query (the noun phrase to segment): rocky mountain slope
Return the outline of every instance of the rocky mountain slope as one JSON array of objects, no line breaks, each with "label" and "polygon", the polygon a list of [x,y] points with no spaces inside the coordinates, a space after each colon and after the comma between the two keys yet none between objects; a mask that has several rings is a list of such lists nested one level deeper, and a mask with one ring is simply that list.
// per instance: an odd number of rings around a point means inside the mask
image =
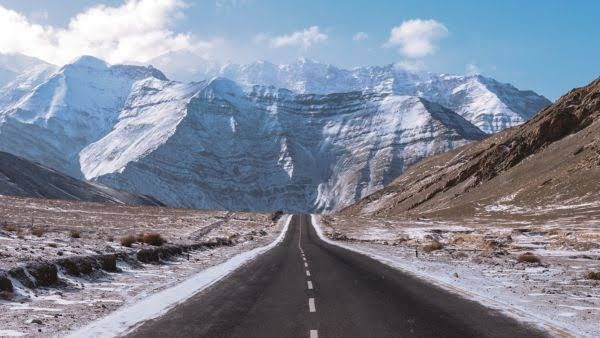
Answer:
[{"label": "rocky mountain slope", "polygon": [[444,151],[485,136],[480,130],[452,111],[422,98],[371,90],[324,95],[298,94],[288,90],[262,86],[240,86],[231,80],[220,79],[188,84],[170,81],[153,67],[109,66],[97,59],[84,57],[58,71],[0,114],[0,149],[7,150],[70,174],[136,193],[151,195],[172,206],[241,210],[277,210],[302,211],[331,210],[350,203],[384,186],[400,173],[404,167],[432,154]]},{"label": "rocky mountain slope", "polygon": [[[418,96],[442,105],[454,111],[487,133],[494,133],[522,123],[543,108],[551,104],[546,98],[531,91],[522,91],[509,84],[505,84],[479,75],[462,76],[409,71],[395,65],[360,67],[348,70],[309,60],[301,59],[294,63],[278,65],[263,61],[243,65],[227,64],[219,67],[213,62],[197,59],[204,66],[197,66],[192,70],[198,80],[219,76],[226,77],[244,85],[270,85],[280,88],[286,88],[298,93],[326,94],[365,90],[370,90],[382,93],[392,93],[398,95]],[[154,61],[169,69],[173,69],[172,60],[179,60],[174,54]],[[181,69],[176,68],[173,75],[181,74]]]},{"label": "rocky mountain slope", "polygon": [[550,106],[522,125],[447,153],[431,157],[412,167],[387,187],[351,206],[341,212],[345,215],[364,215],[397,216],[403,215],[458,216],[473,215],[477,216],[512,217],[516,215],[529,215],[533,217],[548,217],[567,212],[575,219],[600,214],[600,204],[597,193],[600,189],[600,90],[600,78],[586,86],[572,90]]},{"label": "rocky mountain slope", "polygon": [[133,205],[163,205],[158,201],[149,197],[140,196],[106,187],[101,185],[78,180],[41,165],[4,152],[0,152],[0,195],[54,199],[124,204]]},{"label": "rocky mountain slope", "polygon": [[[134,82],[150,77],[155,77],[166,80],[163,74],[153,68],[120,65],[110,66],[98,59],[90,57],[81,57],[73,63],[63,67],[46,79],[38,74],[32,74],[33,78],[25,77],[27,81],[41,80],[40,84],[23,94],[19,94],[5,102],[0,113],[0,150],[17,154],[31,160],[37,161],[74,177],[83,177],[79,169],[78,160],[79,152],[86,146],[99,139],[111,130],[128,95]],[[6,95],[10,95],[10,91],[2,91]]]},{"label": "rocky mountain slope", "polygon": [[[114,187],[154,196],[171,205],[217,209],[248,210],[287,210],[292,211],[329,210],[349,203],[385,185],[408,165],[428,156],[483,137],[483,133],[456,114],[442,107],[419,98],[363,92],[325,95],[299,95],[286,90],[258,86],[248,93],[229,79],[217,79],[190,86],[152,80],[142,83],[123,110],[122,119],[107,136],[84,149],[81,154],[82,170],[86,177]],[[148,102],[143,93],[149,93],[161,103],[151,109],[139,109]],[[180,97],[187,97],[182,106]]]}]

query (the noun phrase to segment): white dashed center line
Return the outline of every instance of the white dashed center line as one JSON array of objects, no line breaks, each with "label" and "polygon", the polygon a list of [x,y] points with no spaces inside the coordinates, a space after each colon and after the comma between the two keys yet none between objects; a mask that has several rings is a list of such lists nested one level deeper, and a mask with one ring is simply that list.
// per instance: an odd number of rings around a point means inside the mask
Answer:
[{"label": "white dashed center line", "polygon": [[[301,244],[302,230],[301,225],[299,230],[300,234],[298,241],[298,248],[299,248],[306,272],[306,277],[310,277],[311,275],[306,257],[303,249]],[[314,313],[316,312],[315,299],[311,297],[308,300],[309,312]],[[318,330],[310,330],[309,333],[310,338],[318,338]],[[311,280],[307,280],[307,290],[313,290],[313,284]]]},{"label": "white dashed center line", "polygon": [[309,298],[309,310],[312,314],[312,312],[316,312],[316,310],[314,298]]}]

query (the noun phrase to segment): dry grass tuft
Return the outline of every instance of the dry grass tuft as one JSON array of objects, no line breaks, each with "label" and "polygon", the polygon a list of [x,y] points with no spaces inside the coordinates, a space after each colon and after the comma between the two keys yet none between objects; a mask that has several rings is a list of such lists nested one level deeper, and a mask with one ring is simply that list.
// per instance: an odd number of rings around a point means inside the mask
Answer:
[{"label": "dry grass tuft", "polygon": [[130,247],[135,243],[138,241],[134,235],[129,235],[120,239],[121,246]]},{"label": "dry grass tuft", "polygon": [[145,233],[142,238],[142,242],[153,246],[161,246],[166,243],[166,241],[160,234],[156,233]]},{"label": "dry grass tuft", "polygon": [[81,238],[81,235],[79,231],[75,230],[71,230],[70,232],[70,236],[71,238],[75,238],[76,239]]},{"label": "dry grass tuft", "polygon": [[528,252],[518,256],[517,258],[517,262],[520,263],[541,263],[541,259],[537,256],[532,253]]},{"label": "dry grass tuft", "polygon": [[586,278],[592,280],[600,280],[600,271],[590,271],[586,274]]},{"label": "dry grass tuft", "polygon": [[423,250],[424,252],[429,253],[435,251],[440,250],[444,248],[443,244],[437,241],[435,241],[423,246]]},{"label": "dry grass tuft", "polygon": [[33,227],[31,230],[31,234],[37,237],[42,237],[44,235],[45,231],[42,227]]},{"label": "dry grass tuft", "polygon": [[21,230],[14,224],[10,224],[12,223],[3,222],[1,226],[3,230],[10,232],[16,232],[19,230]]}]

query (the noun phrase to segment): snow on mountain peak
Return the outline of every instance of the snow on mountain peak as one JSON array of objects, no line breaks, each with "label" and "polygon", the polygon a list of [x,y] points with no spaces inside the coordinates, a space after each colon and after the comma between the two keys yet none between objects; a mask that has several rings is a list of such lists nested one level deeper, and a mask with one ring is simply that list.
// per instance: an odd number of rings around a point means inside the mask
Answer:
[{"label": "snow on mountain peak", "polygon": [[549,100],[531,91],[521,91],[509,84],[502,84],[492,79],[477,75],[464,76],[432,73],[421,70],[409,70],[397,64],[379,66],[357,67],[349,70],[311,60],[300,59],[293,63],[278,65],[267,62],[256,62],[244,65],[228,64],[222,67],[204,68],[204,72],[200,71],[195,75],[198,80],[221,76],[231,79],[246,87],[254,85],[270,85],[280,88],[287,88],[298,93],[306,93],[325,94],[367,90],[372,90],[400,95],[419,96],[440,104],[456,112],[487,133],[494,133],[506,128],[522,123],[544,107],[550,104]]},{"label": "snow on mountain peak", "polygon": [[10,151],[77,177],[83,177],[135,193],[150,195],[173,206],[241,210],[284,210],[301,212],[338,209],[386,185],[408,166],[425,157],[483,137],[483,133],[501,129],[524,120],[520,113],[534,109],[540,96],[486,78],[417,73],[395,69],[394,65],[379,67],[361,67],[350,70],[306,60],[286,65],[277,65],[266,62],[205,68],[215,72],[203,81],[186,84],[168,80],[157,68],[107,64],[93,57],[82,57],[54,73],[0,113],[0,150]]},{"label": "snow on mountain peak", "polygon": [[78,57],[64,67],[82,67],[98,69],[104,69],[108,67],[108,64],[104,61],[98,58],[91,56],[87,55],[83,55]]}]

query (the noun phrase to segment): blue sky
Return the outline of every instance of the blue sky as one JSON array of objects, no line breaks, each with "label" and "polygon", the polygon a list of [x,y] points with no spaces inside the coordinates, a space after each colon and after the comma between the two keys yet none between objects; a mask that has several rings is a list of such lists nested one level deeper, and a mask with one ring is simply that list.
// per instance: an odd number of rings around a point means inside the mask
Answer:
[{"label": "blue sky", "polygon": [[[288,62],[303,56],[345,67],[403,62],[408,65],[437,72],[458,73],[476,72],[513,84],[522,89],[532,89],[554,100],[570,88],[583,85],[600,75],[600,22],[600,1],[510,1],[336,1],[214,0],[210,1],[152,0],[129,0],[129,2],[157,2],[151,10],[153,21],[133,32],[123,27],[124,33],[116,29],[113,36],[105,37],[103,23],[122,12],[108,12],[108,16],[86,16],[83,23],[73,25],[74,17],[100,4],[124,10],[124,0],[99,1],[85,0],[74,1],[60,0],[46,1],[0,0],[0,6],[24,17],[15,24],[38,25],[47,30],[42,36],[36,34],[20,39],[31,43],[31,47],[0,39],[0,52],[19,51],[43,58],[48,53],[47,60],[57,64],[77,53],[95,54],[111,61],[142,61],[165,51],[159,40],[178,49],[193,48],[196,53],[223,60],[246,62],[262,59],[278,62]],[[429,27],[439,34],[429,38],[430,49],[413,53],[403,52],[407,37],[401,34],[400,40],[391,39],[391,30],[413,19],[433,20]],[[113,48],[103,42],[104,49],[97,47],[97,42],[81,41],[94,34],[102,35],[103,39],[120,39],[119,34],[132,34],[130,41],[148,40],[133,48]],[[143,20],[123,14],[123,22],[138,22]],[[97,17],[99,29],[88,28]],[[65,40],[62,46],[54,40]]]}]

